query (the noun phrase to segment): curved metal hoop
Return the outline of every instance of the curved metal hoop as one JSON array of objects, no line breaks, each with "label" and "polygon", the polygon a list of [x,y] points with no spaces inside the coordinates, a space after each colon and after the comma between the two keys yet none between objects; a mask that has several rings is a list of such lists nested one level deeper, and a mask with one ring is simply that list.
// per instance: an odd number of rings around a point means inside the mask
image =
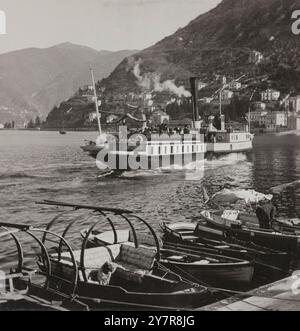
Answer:
[{"label": "curved metal hoop", "polygon": [[5,227],[0,227],[2,228],[6,231],[8,232],[4,234],[6,235],[10,235],[13,239],[16,245],[18,253],[18,265],[17,272],[20,273],[21,273],[23,269],[24,259],[24,255],[22,246],[18,238],[15,234],[11,232]]},{"label": "curved metal hoop", "polygon": [[[74,276],[72,282],[72,286],[73,286],[72,290],[72,294],[73,296],[76,292],[77,286],[78,286],[79,272],[78,266],[75,257],[74,253],[69,243],[61,236],[55,233],[48,230],[33,228],[35,229],[31,229],[31,231],[41,232],[47,235],[51,235],[58,238],[68,249],[69,253],[70,253],[72,262],[74,269]],[[38,240],[45,248],[46,252],[47,268],[47,279],[45,285],[46,289],[47,288],[50,280],[53,276],[51,270],[51,260],[48,253],[47,249],[44,245],[40,240]],[[49,269],[48,267],[49,264]]]},{"label": "curved metal hoop", "polygon": [[[37,228],[30,228],[26,227],[26,228],[19,227],[18,231],[26,234],[33,238],[38,244],[41,249],[43,257],[46,261],[46,265],[44,265],[45,269],[46,276],[46,280],[44,285],[45,289],[48,289],[49,283],[52,277],[56,278],[52,274],[51,258],[49,254],[48,250],[42,240],[41,240],[32,232],[40,232],[44,234],[43,237],[46,238],[47,234],[55,237],[62,241],[69,251],[74,269],[74,275],[72,281],[72,295],[76,294],[77,285],[78,287],[79,271],[78,266],[72,249],[68,242],[61,236],[51,231]],[[3,226],[1,227],[7,231],[3,236],[10,235],[14,239],[18,250],[18,272],[22,272],[23,268],[24,257],[23,250],[22,246],[18,238],[15,234],[16,231],[10,231],[5,227]]]},{"label": "curved metal hoop", "polygon": [[157,260],[159,261],[161,256],[160,251],[161,250],[159,240],[154,230],[150,224],[146,221],[140,217],[136,215],[132,214],[130,216],[135,218],[140,221],[147,226],[147,227],[151,233],[154,238],[157,250]]},{"label": "curved metal hoop", "polygon": [[[62,212],[54,217],[48,224],[46,228],[46,231],[50,231],[50,230],[60,218],[64,215],[73,212],[69,210],[67,211]],[[47,235],[47,232],[45,232],[43,236],[42,242],[45,243]]]},{"label": "curved metal hoop", "polygon": [[[80,269],[81,269],[84,281],[88,281],[88,278],[86,274],[85,265],[85,251],[87,246],[88,240],[91,234],[94,229],[99,223],[102,219],[98,220],[96,220],[92,226],[89,229],[83,241],[81,249],[80,265]],[[104,219],[108,221],[111,226],[114,233],[114,239],[116,245],[118,243],[118,239],[116,230],[114,224],[110,218],[103,212],[99,212],[100,215],[104,217]]]}]

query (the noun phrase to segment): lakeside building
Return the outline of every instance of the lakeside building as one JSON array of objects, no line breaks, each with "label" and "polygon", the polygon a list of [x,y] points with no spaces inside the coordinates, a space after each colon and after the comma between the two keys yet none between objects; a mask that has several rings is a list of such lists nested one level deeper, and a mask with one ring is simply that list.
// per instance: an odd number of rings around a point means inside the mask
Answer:
[{"label": "lakeside building", "polygon": [[89,121],[92,122],[97,119],[97,113],[95,112],[91,112],[93,113],[89,113]]},{"label": "lakeside building", "polygon": [[223,90],[221,94],[222,98],[222,101],[227,101],[232,99],[234,95],[234,94],[235,93],[230,90],[224,90],[224,92]]},{"label": "lakeside building", "polygon": [[279,128],[288,127],[288,116],[287,112],[281,111],[253,111],[255,112],[251,112],[250,117],[251,122],[255,125],[262,128],[266,129],[268,131],[275,131]]},{"label": "lakeside building", "polygon": [[255,111],[261,111],[266,110],[266,104],[265,102],[257,101],[258,102],[253,102],[251,105],[252,109]]},{"label": "lakeside building", "polygon": [[258,111],[252,111],[250,115],[250,119],[251,123],[255,123],[259,125],[260,127],[263,123],[264,124],[262,119],[267,115],[267,111],[262,111],[256,110]]},{"label": "lakeside building", "polygon": [[289,112],[288,115],[288,129],[291,130],[300,130],[300,115],[294,112]]},{"label": "lakeside building", "polygon": [[300,95],[295,95],[297,96],[290,96],[285,102],[285,106],[288,111],[293,112],[300,113]]}]

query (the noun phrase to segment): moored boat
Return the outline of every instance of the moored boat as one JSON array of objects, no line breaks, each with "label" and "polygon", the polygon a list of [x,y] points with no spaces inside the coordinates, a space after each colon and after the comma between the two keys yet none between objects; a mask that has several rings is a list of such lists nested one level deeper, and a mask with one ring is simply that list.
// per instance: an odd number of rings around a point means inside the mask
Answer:
[{"label": "moored boat", "polygon": [[[112,226],[113,243],[108,245],[89,248],[88,243],[90,236],[99,222],[98,218],[92,222],[78,250],[65,249],[64,245],[60,244],[49,252],[49,258],[51,273],[55,278],[55,282],[50,280],[50,286],[58,286],[63,293],[71,293],[84,301],[85,297],[97,309],[105,309],[105,304],[120,306],[124,308],[137,307],[151,309],[190,309],[201,306],[216,299],[216,293],[203,286],[190,281],[167,269],[160,263],[161,257],[161,249],[158,238],[150,225],[145,221],[131,212],[119,209],[87,206],[46,201],[42,204],[66,207],[77,210],[89,210],[107,222]],[[132,232],[133,242],[118,242],[118,236],[113,219],[124,222],[129,225]],[[155,246],[142,244],[133,224],[134,219],[148,228]],[[78,217],[66,223],[65,219],[56,218],[47,226],[47,232],[60,222],[65,224],[61,237],[64,238],[78,219]],[[98,278],[104,273],[104,267],[108,265],[113,268],[108,281],[104,283],[102,278]],[[42,255],[39,262],[41,271],[47,273],[48,268]],[[42,242],[47,243],[46,235]]]},{"label": "moored boat", "polygon": [[[258,223],[248,222],[244,222],[236,218],[234,219],[229,219],[229,211],[212,212],[208,211],[203,211],[201,214],[201,218],[211,227],[222,230],[226,232],[226,236],[235,238],[247,242],[251,242],[278,250],[299,254],[300,248],[300,231],[296,230],[292,232],[290,230],[286,231],[282,228],[281,231],[274,229],[261,229]],[[236,215],[237,215],[237,211],[231,211]]]},{"label": "moored boat", "polygon": [[[194,250],[185,250],[163,244],[160,250],[161,257],[159,263],[167,268],[192,281],[209,286],[216,286],[226,288],[233,288],[248,284],[252,281],[254,271],[254,267],[251,261],[244,260],[219,254],[211,249]],[[89,242],[90,246],[96,247],[100,245],[107,245],[111,244],[114,238],[114,234],[111,230],[104,232],[95,232],[89,236]],[[132,242],[134,238],[129,230],[121,230],[117,232],[118,241],[124,243],[128,243]],[[138,237],[144,245],[155,245],[148,233],[137,233]],[[86,236],[87,231],[82,231],[82,237]]]},{"label": "moored boat", "polygon": [[205,225],[206,224],[191,222],[180,222],[178,223],[164,223],[162,227],[165,237],[164,246],[168,248],[174,248],[185,251],[205,251],[221,255],[224,255],[246,260],[253,261],[255,264],[255,272],[257,277],[261,279],[261,274],[267,270],[270,276],[271,271],[275,277],[288,274],[290,267],[290,255],[286,252],[279,251],[260,245],[235,239],[235,238],[226,236],[226,233],[218,229],[214,229]]}]

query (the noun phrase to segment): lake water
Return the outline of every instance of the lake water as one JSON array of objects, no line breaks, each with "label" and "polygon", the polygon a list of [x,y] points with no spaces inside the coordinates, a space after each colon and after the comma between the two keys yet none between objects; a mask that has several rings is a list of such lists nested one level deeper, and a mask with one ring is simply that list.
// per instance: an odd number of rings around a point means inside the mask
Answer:
[{"label": "lake water", "polygon": [[[255,138],[254,151],[249,155],[231,155],[218,160],[206,162],[204,180],[187,181],[180,171],[166,173],[160,171],[127,173],[121,178],[100,177],[95,162],[81,151],[80,146],[84,143],[84,139],[95,139],[97,133],[73,132],[63,136],[53,132],[0,131],[0,220],[6,222],[28,224],[39,226],[46,224],[58,211],[51,207],[36,205],[36,202],[44,199],[93,205],[118,207],[130,209],[140,214],[157,229],[162,221],[192,220],[198,218],[203,206],[202,185],[205,184],[210,195],[225,187],[254,189],[263,193],[268,193],[271,187],[295,181],[300,179],[300,137],[294,136],[277,137],[273,136],[259,136]],[[274,197],[281,216],[295,217],[300,214],[300,185],[296,187],[288,187]],[[8,239],[2,238],[0,246],[0,266],[13,259],[10,251],[13,243]],[[26,242],[27,248],[34,250],[32,244]],[[79,221],[76,231],[81,230]]]}]

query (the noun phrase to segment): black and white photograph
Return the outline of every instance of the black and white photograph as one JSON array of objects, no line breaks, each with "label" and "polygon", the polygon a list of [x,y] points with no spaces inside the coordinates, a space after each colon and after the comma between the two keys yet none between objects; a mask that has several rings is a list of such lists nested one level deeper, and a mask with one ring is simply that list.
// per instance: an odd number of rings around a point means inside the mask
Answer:
[{"label": "black and white photograph", "polygon": [[98,327],[196,327],[204,312],[273,312],[300,311],[300,0],[0,0],[0,311],[101,311]]}]

